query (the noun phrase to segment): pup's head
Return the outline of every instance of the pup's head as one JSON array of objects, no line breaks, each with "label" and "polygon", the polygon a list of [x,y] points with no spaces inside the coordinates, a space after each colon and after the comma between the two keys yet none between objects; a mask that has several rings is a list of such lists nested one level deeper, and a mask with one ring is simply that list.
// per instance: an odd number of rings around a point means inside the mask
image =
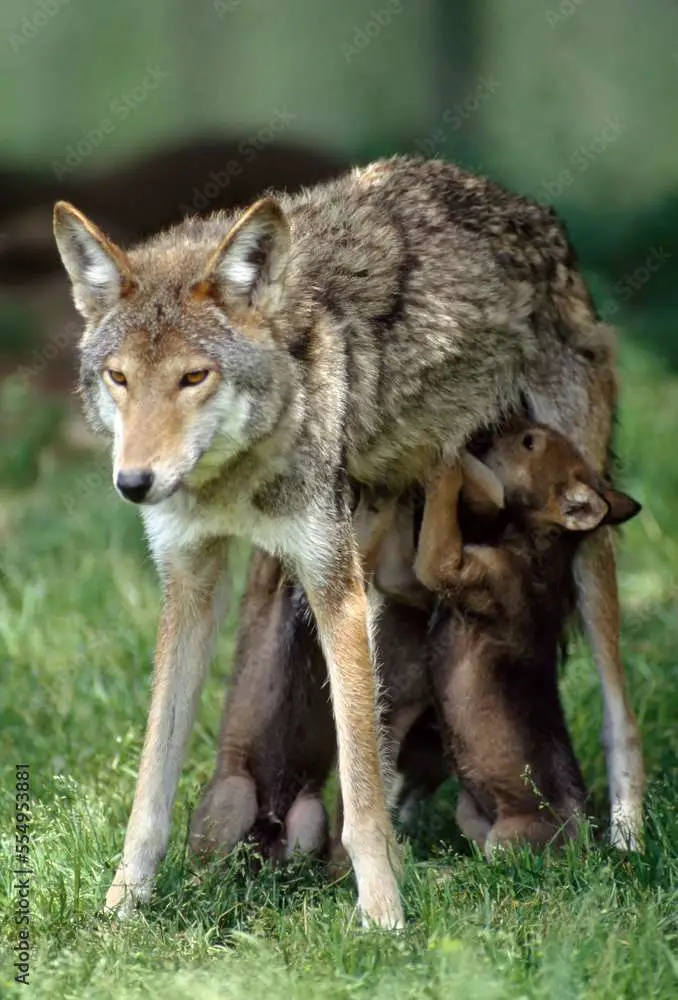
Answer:
[{"label": "pup's head", "polygon": [[282,210],[275,200],[265,198],[234,222],[224,216],[190,221],[126,254],[79,211],[63,201],[55,205],[54,232],[61,257],[71,280],[75,304],[87,323],[81,343],[81,386],[87,414],[97,429],[113,433],[114,484],[125,498],[138,503],[158,503],[181,487],[201,484],[273,430],[289,395],[290,362],[276,341],[274,317],[278,305],[289,252],[289,226]]},{"label": "pup's head", "polygon": [[507,505],[522,508],[535,523],[575,532],[589,532],[604,524],[620,524],[635,516],[641,509],[641,505],[624,493],[610,488],[590,466],[575,447],[561,434],[547,427],[522,423],[499,435],[483,458],[484,462],[497,477],[503,487]]}]

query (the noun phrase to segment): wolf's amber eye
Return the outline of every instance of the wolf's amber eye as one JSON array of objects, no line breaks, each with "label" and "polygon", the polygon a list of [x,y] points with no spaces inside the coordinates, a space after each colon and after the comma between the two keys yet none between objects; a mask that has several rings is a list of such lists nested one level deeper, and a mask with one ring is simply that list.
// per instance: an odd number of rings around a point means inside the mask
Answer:
[{"label": "wolf's amber eye", "polygon": [[526,450],[532,451],[534,446],[534,439],[532,434],[526,433],[522,439],[522,443]]},{"label": "wolf's amber eye", "polygon": [[110,380],[117,385],[122,386],[127,386],[127,381],[126,376],[122,372],[115,370],[111,369],[107,369],[107,374]]},{"label": "wolf's amber eye", "polygon": [[195,386],[205,381],[210,373],[208,368],[189,372],[186,373],[180,378],[179,383],[180,388]]}]

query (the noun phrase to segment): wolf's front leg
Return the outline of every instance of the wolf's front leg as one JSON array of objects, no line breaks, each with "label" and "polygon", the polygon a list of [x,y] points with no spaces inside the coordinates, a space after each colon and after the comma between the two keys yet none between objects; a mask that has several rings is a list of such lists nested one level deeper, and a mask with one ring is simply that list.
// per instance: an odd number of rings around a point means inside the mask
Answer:
[{"label": "wolf's front leg", "polygon": [[360,909],[364,919],[389,928],[402,926],[403,916],[398,887],[399,852],[387,807],[380,754],[376,672],[372,658],[369,612],[357,545],[347,527],[344,544],[335,550],[332,565],[319,573],[319,566],[301,563],[299,569],[318,627],[320,639],[327,663],[337,732],[339,773],[344,813],[342,841],[351,859],[356,876]]},{"label": "wolf's front leg", "polygon": [[158,630],[152,698],[132,810],[127,828],[122,859],[106,898],[106,909],[114,910],[123,918],[129,916],[137,902],[145,902],[149,897],[155,872],[168,844],[171,812],[186,748],[206,671],[212,656],[217,629],[225,604],[225,552],[220,546],[160,566],[165,582],[164,602]]}]

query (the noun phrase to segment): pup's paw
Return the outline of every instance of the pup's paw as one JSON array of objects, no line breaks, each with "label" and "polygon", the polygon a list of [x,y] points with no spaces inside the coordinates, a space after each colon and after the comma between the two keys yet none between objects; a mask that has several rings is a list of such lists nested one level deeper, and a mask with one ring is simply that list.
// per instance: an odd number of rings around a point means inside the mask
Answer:
[{"label": "pup's paw", "polygon": [[251,777],[241,775],[233,775],[217,779],[206,791],[191,820],[189,839],[190,848],[194,854],[204,857],[228,854],[238,842],[244,839],[254,825],[258,810],[255,784]]}]

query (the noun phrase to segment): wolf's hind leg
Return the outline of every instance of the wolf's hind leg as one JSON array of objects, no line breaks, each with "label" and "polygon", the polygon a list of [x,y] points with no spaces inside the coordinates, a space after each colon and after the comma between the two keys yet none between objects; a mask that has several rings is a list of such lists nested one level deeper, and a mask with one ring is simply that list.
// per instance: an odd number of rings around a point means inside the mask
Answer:
[{"label": "wolf's hind leg", "polygon": [[[611,818],[611,841],[616,847],[636,849],[642,840],[644,780],[641,736],[626,694],[624,670],[620,649],[620,611],[612,529],[606,527],[585,540],[575,562],[578,607],[600,679],[604,705],[604,739],[608,775]],[[582,368],[580,357],[575,368],[565,353],[543,359],[558,373],[556,393],[553,370],[545,383],[551,387],[548,392],[532,389],[526,393],[533,418],[559,430],[566,435],[601,474],[607,472],[616,390],[610,331],[602,324],[595,324],[593,331],[597,362]]]},{"label": "wolf's hind leg", "polygon": [[642,841],[643,821],[644,770],[640,732],[626,693],[624,671],[619,644],[620,614],[612,533],[608,527],[587,539],[578,555],[576,565],[580,612],[600,677],[604,703],[604,741],[608,773],[611,821],[610,839],[613,845],[623,849],[637,850]]}]

